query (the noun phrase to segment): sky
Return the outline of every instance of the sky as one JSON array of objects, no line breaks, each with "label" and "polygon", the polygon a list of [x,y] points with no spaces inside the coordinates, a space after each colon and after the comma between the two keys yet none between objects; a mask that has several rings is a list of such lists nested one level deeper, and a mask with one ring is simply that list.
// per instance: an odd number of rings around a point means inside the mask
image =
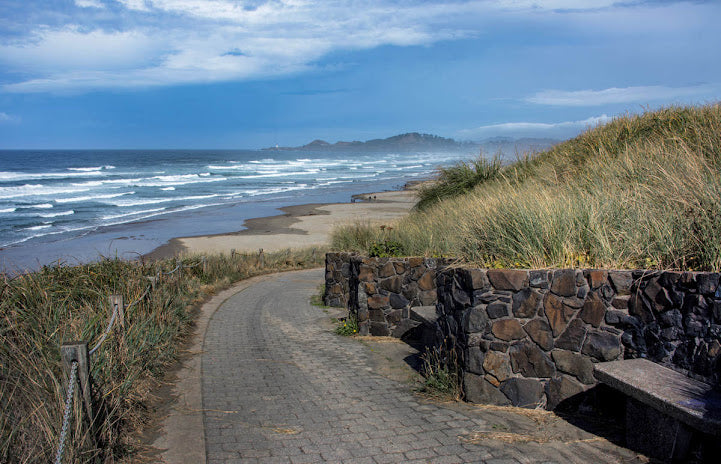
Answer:
[{"label": "sky", "polygon": [[721,27],[721,2],[658,0],[491,0],[471,1],[395,0],[1,0],[0,5],[0,149],[107,148],[254,148],[276,145],[300,145],[319,138],[329,141],[381,138],[407,132],[424,132],[462,140],[480,140],[496,136],[567,138],[616,116],[672,105],[712,103],[721,100]]}]

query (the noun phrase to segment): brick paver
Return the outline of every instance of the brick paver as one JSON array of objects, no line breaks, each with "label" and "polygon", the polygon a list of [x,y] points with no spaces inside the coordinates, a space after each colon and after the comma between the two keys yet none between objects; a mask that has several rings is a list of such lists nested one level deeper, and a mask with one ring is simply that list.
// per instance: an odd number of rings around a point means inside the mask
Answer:
[{"label": "brick paver", "polygon": [[[390,380],[373,372],[369,349],[358,341],[333,334],[327,326],[328,316],[320,309],[309,304],[309,299],[322,281],[323,271],[313,270],[282,274],[255,285],[233,296],[220,307],[210,322],[205,337],[202,365],[202,381],[207,463],[214,463],[452,463],[558,463],[637,462],[636,454],[566,424],[539,425],[527,417],[458,403],[433,404],[414,395],[409,385]],[[496,439],[479,439],[477,433],[521,429],[554,429],[564,438],[543,443]]]}]

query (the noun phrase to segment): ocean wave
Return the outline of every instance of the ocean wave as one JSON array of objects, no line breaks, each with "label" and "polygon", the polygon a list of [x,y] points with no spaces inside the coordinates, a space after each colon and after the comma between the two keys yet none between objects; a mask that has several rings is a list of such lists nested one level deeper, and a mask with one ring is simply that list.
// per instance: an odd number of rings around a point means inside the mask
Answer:
[{"label": "ocean wave", "polygon": [[45,229],[52,227],[52,224],[43,224],[41,225],[33,226],[21,229],[21,230],[28,231],[33,231]]},{"label": "ocean wave", "polygon": [[85,172],[100,171],[103,169],[103,166],[97,166],[95,167],[88,167],[68,168],[68,170],[73,171]]},{"label": "ocean wave", "polygon": [[171,186],[169,187],[165,187],[160,189],[160,190],[165,191],[174,191],[175,189],[176,188]]},{"label": "ocean wave", "polygon": [[105,216],[101,217],[101,220],[109,220],[139,215],[145,214],[162,211],[166,210],[165,206],[160,208],[151,209],[145,210],[128,212],[120,214],[110,215]]},{"label": "ocean wave", "polygon": [[0,187],[0,199],[10,199],[19,197],[36,196],[52,196],[60,194],[75,193],[89,190],[90,189],[76,187],[64,186],[58,187],[50,186],[46,186],[39,184],[25,184],[21,186],[5,187]]},{"label": "ocean wave", "polygon": [[0,182],[9,182],[33,180],[54,179],[60,179],[86,177],[104,176],[104,174],[99,171],[85,172],[42,172],[38,173],[26,172],[14,172],[2,171],[0,174]]},{"label": "ocean wave", "polygon": [[54,213],[38,214],[38,216],[45,218],[51,218],[56,217],[73,215],[76,212],[73,210],[68,210],[70,211],[66,211]]},{"label": "ocean wave", "polygon": [[172,202],[190,201],[214,198],[221,196],[220,194],[211,194],[207,195],[203,195],[180,197],[156,198],[132,200],[126,200],[110,201],[106,202],[121,207],[128,207],[152,204]]},{"label": "ocean wave", "polygon": [[7,213],[15,212],[17,208],[8,208],[4,209],[0,209],[0,214]]},{"label": "ocean wave", "polygon": [[41,203],[43,204],[23,205],[22,208],[42,209],[49,209],[53,208],[53,205],[49,203]]},{"label": "ocean wave", "polygon": [[69,203],[76,203],[80,202],[93,201],[105,199],[110,199],[128,195],[136,194],[134,190],[129,192],[124,192],[111,194],[93,195],[89,195],[77,197],[59,198],[55,199],[55,202],[60,204]]}]

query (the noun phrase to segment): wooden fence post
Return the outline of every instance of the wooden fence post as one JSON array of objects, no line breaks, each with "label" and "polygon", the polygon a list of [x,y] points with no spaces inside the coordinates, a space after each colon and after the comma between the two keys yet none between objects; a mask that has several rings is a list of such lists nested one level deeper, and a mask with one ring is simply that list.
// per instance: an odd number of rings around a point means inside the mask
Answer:
[{"label": "wooden fence post", "polygon": [[95,419],[92,402],[90,383],[90,371],[89,356],[87,342],[79,341],[64,342],[61,346],[61,356],[66,377],[66,387],[70,387],[68,383],[73,362],[78,362],[77,379],[80,388],[76,390],[76,400],[81,395],[84,405],[84,407],[90,427],[90,439],[96,447]]},{"label": "wooden fence post", "polygon": [[230,250],[231,258],[234,258],[236,253],[236,250],[233,248]]},{"label": "wooden fence post", "polygon": [[264,256],[264,252],[262,248],[260,249],[259,250],[259,257],[258,259],[260,268],[264,268],[265,262]]},{"label": "wooden fence post", "polygon": [[202,263],[202,271],[203,275],[207,274],[207,266],[208,268],[207,260],[205,256],[204,255],[201,259]]},{"label": "wooden fence post", "polygon": [[178,279],[179,281],[182,276],[183,270],[183,264],[181,259],[177,259],[176,263],[177,269]]}]

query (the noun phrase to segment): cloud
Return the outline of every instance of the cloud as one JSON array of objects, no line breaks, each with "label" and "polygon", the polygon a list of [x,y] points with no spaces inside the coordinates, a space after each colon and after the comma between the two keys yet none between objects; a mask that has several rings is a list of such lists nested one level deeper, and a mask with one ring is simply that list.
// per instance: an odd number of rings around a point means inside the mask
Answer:
[{"label": "cloud", "polygon": [[615,87],[599,90],[580,90],[576,91],[548,90],[539,92],[525,99],[529,103],[544,105],[561,106],[596,106],[621,103],[647,103],[661,101],[672,102],[676,100],[695,98],[716,98],[721,90],[721,84],[704,84],[684,87],[650,86],[639,86],[620,88]]},{"label": "cloud", "polygon": [[531,137],[569,137],[577,134],[587,128],[592,127],[609,122],[613,119],[605,114],[588,118],[583,120],[552,123],[530,122],[512,122],[487,125],[469,129],[458,130],[458,134],[463,137],[474,138],[482,138],[498,136]]},{"label": "cloud", "polygon": [[0,124],[8,123],[12,123],[19,122],[19,118],[15,116],[10,115],[4,112],[0,112]]},{"label": "cloud", "polygon": [[76,7],[77,6],[83,8],[96,8],[101,9],[105,8],[105,5],[99,0],[75,0]]}]

